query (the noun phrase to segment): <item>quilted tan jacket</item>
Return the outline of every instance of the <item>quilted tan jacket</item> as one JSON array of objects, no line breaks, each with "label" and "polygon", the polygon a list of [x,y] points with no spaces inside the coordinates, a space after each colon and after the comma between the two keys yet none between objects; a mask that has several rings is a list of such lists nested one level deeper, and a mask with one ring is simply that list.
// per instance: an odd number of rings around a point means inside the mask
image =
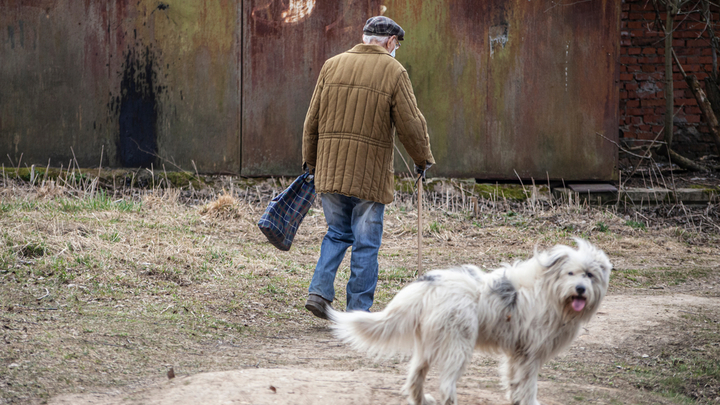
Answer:
[{"label": "quilted tan jacket", "polygon": [[426,122],[418,107],[407,72],[382,46],[359,44],[348,51],[327,60],[321,70],[305,121],[303,137],[303,158],[305,163],[315,168],[315,186],[319,193],[337,193],[387,204],[392,202],[394,193],[394,173],[393,169],[394,133],[396,129],[398,137],[413,160],[419,167],[424,167],[425,162],[435,163],[431,152]]}]

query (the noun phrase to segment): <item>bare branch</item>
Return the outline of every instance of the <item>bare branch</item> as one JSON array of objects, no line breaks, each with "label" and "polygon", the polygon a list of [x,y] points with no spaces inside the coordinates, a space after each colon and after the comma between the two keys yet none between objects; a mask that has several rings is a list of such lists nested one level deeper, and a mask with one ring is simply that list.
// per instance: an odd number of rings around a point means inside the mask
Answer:
[{"label": "bare branch", "polygon": [[681,155],[669,148],[666,148],[671,158],[671,161],[675,161],[678,165],[684,168],[696,171],[701,171],[705,172],[710,171],[708,168],[696,162]]},{"label": "bare branch", "polygon": [[687,79],[687,75],[679,61],[679,60],[675,52],[674,47],[672,50],[672,55],[684,79]]},{"label": "bare branch", "polygon": [[[608,138],[602,134],[598,132],[595,134],[603,138],[609,142],[615,145],[622,151],[632,156],[637,157],[642,159],[646,159],[650,157],[647,156],[647,152],[643,155],[636,154],[625,148],[616,142]],[[663,143],[665,142],[657,141],[652,141],[655,142],[659,143]],[[651,144],[650,148],[652,148],[654,145]],[[662,128],[660,132],[661,134],[662,132]]]},{"label": "bare branch", "polygon": [[131,139],[137,146],[138,150],[142,152],[153,156],[174,166],[182,172],[185,172],[185,170],[176,164],[172,161],[167,159],[156,153],[149,151],[143,149],[135,139]]}]

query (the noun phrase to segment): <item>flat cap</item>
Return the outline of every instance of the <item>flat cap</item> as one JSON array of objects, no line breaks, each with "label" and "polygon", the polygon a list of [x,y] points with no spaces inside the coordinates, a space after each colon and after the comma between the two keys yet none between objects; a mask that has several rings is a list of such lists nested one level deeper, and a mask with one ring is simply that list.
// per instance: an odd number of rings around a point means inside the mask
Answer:
[{"label": "flat cap", "polygon": [[363,33],[367,35],[384,36],[397,36],[398,40],[403,40],[405,32],[400,26],[391,19],[383,16],[376,16],[368,19],[363,29]]}]

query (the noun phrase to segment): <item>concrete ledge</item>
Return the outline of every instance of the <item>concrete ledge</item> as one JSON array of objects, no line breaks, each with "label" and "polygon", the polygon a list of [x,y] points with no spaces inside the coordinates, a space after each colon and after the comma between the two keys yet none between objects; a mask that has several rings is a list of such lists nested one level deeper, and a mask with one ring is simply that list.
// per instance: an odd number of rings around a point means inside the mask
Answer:
[{"label": "concrete ledge", "polygon": [[619,191],[598,191],[594,192],[589,190],[585,192],[581,192],[575,191],[569,188],[556,188],[552,190],[554,196],[565,201],[585,203],[586,202],[593,205],[604,205],[617,203],[619,201],[625,203],[630,203],[638,205],[655,204],[661,204],[682,202],[684,204],[703,204],[720,202],[720,190],[709,188],[680,188],[673,191],[665,188],[629,188]]}]

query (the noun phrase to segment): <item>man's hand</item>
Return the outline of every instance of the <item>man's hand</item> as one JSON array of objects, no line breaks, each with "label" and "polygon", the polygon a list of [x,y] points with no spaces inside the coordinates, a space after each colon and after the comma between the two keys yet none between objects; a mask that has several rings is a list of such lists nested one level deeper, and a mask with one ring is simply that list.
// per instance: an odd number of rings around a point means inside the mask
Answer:
[{"label": "man's hand", "polygon": [[315,169],[315,167],[307,164],[305,161],[302,166],[303,171],[307,172],[312,175],[314,175]]},{"label": "man's hand", "polygon": [[423,168],[417,165],[414,165],[415,171],[416,174],[421,175],[422,179],[425,180],[426,176],[426,171],[433,165],[430,163],[426,162]]}]

